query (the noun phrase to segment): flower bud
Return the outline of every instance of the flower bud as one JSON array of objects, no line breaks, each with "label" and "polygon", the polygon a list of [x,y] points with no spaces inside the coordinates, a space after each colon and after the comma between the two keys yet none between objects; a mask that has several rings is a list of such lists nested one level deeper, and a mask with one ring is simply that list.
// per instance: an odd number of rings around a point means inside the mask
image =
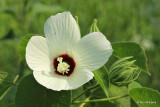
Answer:
[{"label": "flower bud", "polygon": [[75,19],[78,26],[80,32],[79,20],[78,22],[78,16],[75,16]]},{"label": "flower bud", "polygon": [[109,70],[110,72],[109,77],[110,75],[110,79],[112,83],[119,86],[126,85],[137,79],[141,71],[139,70],[137,66],[134,65],[134,63],[136,60],[129,61],[127,60],[133,58],[131,57],[125,57],[123,58],[122,58],[118,60],[111,66]]},{"label": "flower bud", "polygon": [[92,24],[90,29],[90,33],[93,32],[100,32],[97,26],[97,20],[95,18]]}]

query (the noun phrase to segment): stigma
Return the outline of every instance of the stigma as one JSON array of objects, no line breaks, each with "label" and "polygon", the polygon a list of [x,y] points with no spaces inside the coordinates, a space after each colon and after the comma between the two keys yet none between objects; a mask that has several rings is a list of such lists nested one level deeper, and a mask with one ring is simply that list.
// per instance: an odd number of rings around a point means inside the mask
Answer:
[{"label": "stigma", "polygon": [[59,62],[57,68],[57,70],[58,72],[63,74],[63,76],[66,72],[68,75],[68,71],[70,71],[69,67],[71,66],[65,62],[63,62],[63,58],[62,57],[58,57],[57,60]]}]

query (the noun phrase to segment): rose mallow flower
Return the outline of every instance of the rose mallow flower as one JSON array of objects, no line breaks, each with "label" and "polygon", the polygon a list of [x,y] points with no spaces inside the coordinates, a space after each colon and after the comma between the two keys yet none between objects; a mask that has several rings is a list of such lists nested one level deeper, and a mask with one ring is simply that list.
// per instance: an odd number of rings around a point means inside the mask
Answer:
[{"label": "rose mallow flower", "polygon": [[91,72],[98,69],[105,64],[111,55],[113,50],[110,43],[102,33],[98,32],[94,32],[87,35],[82,38],[80,38],[80,32],[77,24],[75,20],[72,16],[70,12],[62,12],[64,13],[59,13],[47,19],[44,26],[44,31],[45,37],[39,36],[33,36],[29,41],[26,48],[26,61],[28,65],[33,71],[34,78],[35,78],[38,83],[49,89],[55,90],[57,91],[64,90],[68,90],[75,89],[81,86],[86,83],[93,78],[94,74]]}]

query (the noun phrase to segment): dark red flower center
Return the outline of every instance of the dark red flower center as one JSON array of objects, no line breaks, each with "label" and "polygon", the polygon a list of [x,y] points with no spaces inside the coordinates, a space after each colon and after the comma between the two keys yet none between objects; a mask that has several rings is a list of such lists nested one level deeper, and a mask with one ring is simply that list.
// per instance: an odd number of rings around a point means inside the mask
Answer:
[{"label": "dark red flower center", "polygon": [[[73,72],[75,68],[76,64],[72,57],[68,56],[68,54],[63,54],[57,57],[53,60],[53,66],[55,69],[55,71],[54,72],[59,75],[64,76],[70,76]],[[58,60],[62,59],[61,60],[61,61]]]}]

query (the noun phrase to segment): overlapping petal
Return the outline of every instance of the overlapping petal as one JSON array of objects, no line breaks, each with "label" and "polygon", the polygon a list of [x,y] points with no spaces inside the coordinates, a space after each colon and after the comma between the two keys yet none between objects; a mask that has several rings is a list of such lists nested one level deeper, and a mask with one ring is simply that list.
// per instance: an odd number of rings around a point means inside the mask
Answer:
[{"label": "overlapping petal", "polygon": [[73,54],[74,58],[78,65],[84,68],[88,69],[92,71],[98,69],[106,63],[111,55],[113,51],[110,43],[102,33],[98,32],[94,32],[92,33],[91,33],[85,36],[79,41],[78,42],[75,46],[72,51],[73,51]]},{"label": "overlapping petal", "polygon": [[26,61],[28,65],[32,70],[39,71],[50,70],[50,65],[49,52],[47,43],[45,38],[40,36],[33,36],[29,41],[26,48]]}]

